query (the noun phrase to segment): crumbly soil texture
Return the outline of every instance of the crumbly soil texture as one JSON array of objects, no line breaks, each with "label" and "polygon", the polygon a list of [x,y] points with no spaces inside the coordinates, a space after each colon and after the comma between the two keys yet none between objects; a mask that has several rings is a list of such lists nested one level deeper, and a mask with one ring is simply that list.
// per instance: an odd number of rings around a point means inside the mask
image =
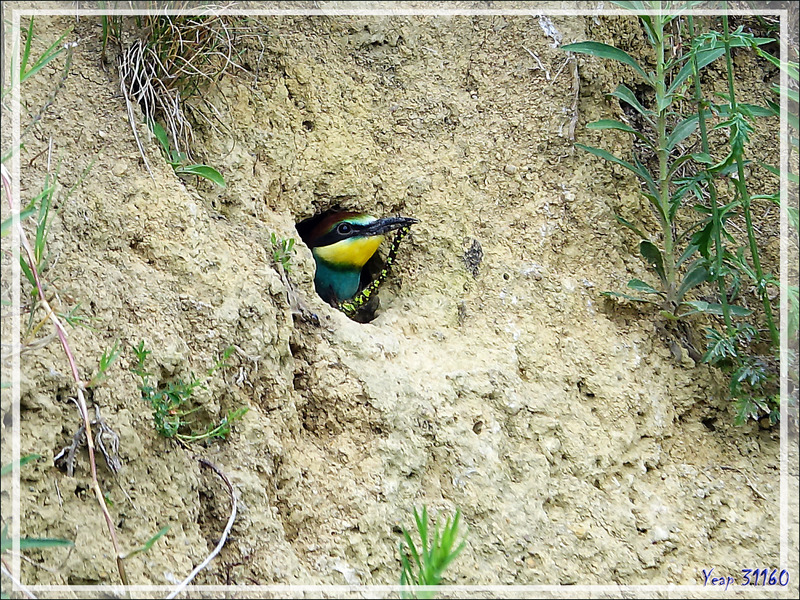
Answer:
[{"label": "crumbly soil texture", "polygon": [[[633,144],[627,133],[586,130],[588,121],[625,116],[611,91],[622,81],[648,98],[632,70],[607,60],[566,54],[560,45],[589,39],[617,45],[647,64],[652,58],[637,18],[621,16],[528,15],[255,15],[235,35],[237,66],[201,88],[185,108],[193,128],[192,159],[220,170],[228,187],[173,172],[135,105],[132,113],[151,173],[142,161],[120,86],[114,43],[103,54],[100,16],[36,16],[31,56],[39,56],[68,29],[65,41],[77,43],[65,78],[63,54],[21,85],[19,180],[23,207],[43,189],[47,172],[59,175],[46,240],[45,290],[55,311],[71,317],[68,340],[82,378],[90,379],[103,352],[119,340],[120,355],[86,400],[119,438],[117,474],[98,451],[98,477],[123,553],[140,547],[162,528],[170,527],[149,549],[124,560],[130,584],[172,586],[186,577],[216,546],[232,510],[226,486],[199,458],[210,461],[231,480],[239,512],[222,551],[196,578],[197,585],[397,584],[403,527],[414,533],[412,509],[424,507],[441,523],[459,508],[466,547],[445,573],[444,583],[470,585],[704,585],[704,570],[742,582],[742,568],[789,568],[790,586],[763,592],[797,597],[797,512],[792,501],[787,515],[789,564],[780,564],[780,427],[752,420],[737,428],[723,375],[698,360],[704,348],[702,317],[676,329],[653,309],[605,298],[601,291],[624,291],[628,279],[655,280],[637,252],[638,239],[613,216],[656,225],[631,173],[578,149],[573,142],[599,146],[629,159]],[[22,536],[68,538],[74,547],[25,550],[19,578],[28,585],[119,585],[112,544],[92,486],[87,448],[77,447],[73,477],[53,458],[72,441],[80,423],[68,361],[49,323],[30,333],[46,314],[29,315],[31,285],[21,277],[21,312],[12,306],[11,237],[4,237],[3,245],[3,329],[2,464],[10,463],[15,426],[23,453],[42,456],[21,468],[21,514],[13,513],[10,477],[3,476],[3,525],[18,520]],[[313,288],[314,260],[294,228],[299,221],[333,208],[416,218],[370,322],[358,323],[320,300]],[[180,443],[157,433],[132,349],[143,340],[153,383],[203,380],[188,402],[187,431],[201,432],[238,408],[249,409],[224,439]],[[746,102],[764,105],[777,71],[748,52],[736,52],[737,90]],[[16,314],[29,334],[21,359],[19,421],[12,411],[10,324]],[[752,158],[777,165],[778,120],[762,118],[752,137]],[[766,269],[778,273],[778,210],[759,203]],[[298,239],[285,274],[273,254],[272,235]],[[772,192],[778,180],[753,165],[753,193]],[[709,65],[704,83],[724,92],[724,63]],[[3,110],[3,152],[10,148],[11,113]],[[797,464],[792,450],[789,493],[796,499]],[[32,239],[36,216],[23,224]]]}]

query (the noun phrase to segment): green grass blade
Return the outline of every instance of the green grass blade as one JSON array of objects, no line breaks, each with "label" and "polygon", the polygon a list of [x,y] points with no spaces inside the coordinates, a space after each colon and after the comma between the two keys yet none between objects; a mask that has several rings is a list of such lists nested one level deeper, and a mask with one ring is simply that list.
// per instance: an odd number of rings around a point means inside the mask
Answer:
[{"label": "green grass blade", "polygon": [[[20,458],[18,462],[18,467],[20,468],[26,464],[39,459],[42,456],[38,454],[28,454]],[[11,473],[14,468],[14,464],[13,462],[3,466],[0,470],[0,477]]]},{"label": "green grass blade", "polygon": [[225,188],[226,184],[222,175],[215,168],[205,165],[200,165],[196,164],[174,169],[177,174],[195,175],[206,179],[214,183],[220,187]]},{"label": "green grass blade", "polygon": [[20,254],[19,260],[21,269],[26,278],[29,282],[34,290],[36,289],[36,280],[30,267],[28,264],[26,259]]},{"label": "green grass blade", "polygon": [[[20,84],[34,75],[53,60],[66,49],[62,46],[56,50],[62,43],[71,30],[67,30],[45,51],[27,73],[21,66],[20,73]],[[31,36],[29,33],[29,37],[26,43],[26,50],[29,56],[30,48],[29,46]],[[31,29],[32,31],[33,18],[31,20]]]},{"label": "green grass blade", "polygon": [[20,549],[23,550],[38,548],[65,547],[74,546],[73,542],[68,540],[57,538],[20,538]]},{"label": "green grass blade", "polygon": [[27,32],[26,41],[25,45],[20,61],[20,73],[24,74],[30,57],[31,45],[33,37],[34,16],[32,14],[29,21],[29,26]]},{"label": "green grass blade", "polygon": [[[37,212],[37,208],[33,204],[29,204],[24,210],[20,212],[19,216],[20,222],[21,222],[30,217]],[[0,232],[0,237],[4,237],[10,233],[11,227],[13,223],[13,217],[9,217],[2,222],[2,228]]]},{"label": "green grass blade", "polygon": [[616,60],[633,68],[647,83],[652,84],[652,79],[639,64],[636,60],[623,50],[600,42],[586,41],[562,46],[561,50],[587,54],[601,58]]}]

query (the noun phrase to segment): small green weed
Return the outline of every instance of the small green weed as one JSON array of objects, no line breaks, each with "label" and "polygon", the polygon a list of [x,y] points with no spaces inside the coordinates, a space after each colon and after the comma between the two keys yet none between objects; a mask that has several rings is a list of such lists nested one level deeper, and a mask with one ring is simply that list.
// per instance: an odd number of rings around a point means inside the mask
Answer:
[{"label": "small green weed", "polygon": [[152,382],[152,374],[146,370],[146,363],[151,351],[146,349],[143,340],[134,349],[138,365],[131,371],[141,378],[140,390],[143,398],[152,407],[155,427],[159,434],[168,438],[175,438],[185,441],[197,441],[216,438],[225,439],[230,432],[232,423],[242,418],[249,408],[244,407],[231,411],[215,425],[209,425],[204,433],[191,433],[190,424],[185,418],[200,408],[190,409],[185,408],[198,388],[204,388],[206,382],[216,370],[229,366],[225,363],[234,349],[230,347],[224,351],[221,359],[208,372],[204,380],[194,376],[188,381],[180,379],[163,384]]},{"label": "small green weed", "polygon": [[119,340],[114,342],[112,347],[104,351],[100,358],[98,368],[96,372],[86,384],[86,387],[95,387],[104,382],[107,378],[107,371],[120,355],[121,349],[119,344]]},{"label": "small green weed", "polygon": [[150,121],[150,128],[152,132],[161,145],[162,152],[168,163],[178,175],[194,175],[208,180],[225,189],[226,184],[222,175],[215,168],[201,164],[190,164],[187,155],[174,149],[171,144],[167,134],[163,127],[154,121]]},{"label": "small green weed", "polygon": [[86,315],[82,310],[82,303],[78,302],[75,306],[65,313],[59,311],[58,315],[63,321],[73,327],[84,327],[93,330],[94,328],[87,323],[94,318]]},{"label": "small green weed", "polygon": [[410,586],[411,597],[406,591],[401,592],[403,598],[432,598],[436,592],[425,590],[415,590],[414,586],[436,586],[440,584],[445,570],[465,547],[465,539],[456,546],[460,516],[460,510],[457,510],[452,520],[448,517],[441,533],[437,522],[434,528],[432,537],[430,537],[427,508],[423,506],[421,516],[414,507],[415,522],[420,541],[419,550],[407,529],[402,528],[404,539],[400,544],[400,554],[402,566],[400,586]]},{"label": "small green weed", "polygon": [[154,535],[141,546],[127,553],[121,557],[124,560],[132,557],[138,554],[148,552],[152,547],[156,541],[166,534],[169,530],[171,526],[165,526]]},{"label": "small green weed", "polygon": [[291,271],[291,265],[290,263],[295,242],[294,238],[290,238],[286,239],[282,238],[278,238],[275,232],[271,232],[270,239],[273,251],[273,257],[276,263],[282,266],[282,267],[287,273]]}]

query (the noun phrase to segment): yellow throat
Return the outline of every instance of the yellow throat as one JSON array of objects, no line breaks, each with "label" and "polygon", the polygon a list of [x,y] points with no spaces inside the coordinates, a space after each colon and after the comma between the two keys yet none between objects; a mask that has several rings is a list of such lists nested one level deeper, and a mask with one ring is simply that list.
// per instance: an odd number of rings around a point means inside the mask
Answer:
[{"label": "yellow throat", "polygon": [[313,248],[314,255],[332,267],[338,267],[344,269],[361,269],[374,254],[384,239],[383,234],[374,236],[349,238],[327,246]]}]

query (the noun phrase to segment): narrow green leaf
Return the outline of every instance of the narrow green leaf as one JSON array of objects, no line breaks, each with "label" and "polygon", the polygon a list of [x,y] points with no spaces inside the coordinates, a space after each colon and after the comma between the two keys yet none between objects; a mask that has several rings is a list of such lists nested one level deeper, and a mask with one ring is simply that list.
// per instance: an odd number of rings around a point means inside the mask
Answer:
[{"label": "narrow green leaf", "polygon": [[684,154],[678,158],[673,161],[668,170],[667,180],[672,180],[672,177],[679,167],[692,158],[692,155],[688,154]]},{"label": "narrow green leaf", "polygon": [[[654,179],[645,165],[644,165],[639,161],[637,156],[634,153],[634,163],[637,170],[636,172],[645,182],[651,195],[656,199],[660,196],[659,189]],[[660,204],[656,203],[658,208],[660,209]]]},{"label": "narrow green leaf", "polygon": [[661,280],[665,285],[667,284],[665,271],[664,270],[662,253],[652,242],[645,240],[639,243],[640,252],[643,257],[650,267],[655,269]]},{"label": "narrow green leaf", "polygon": [[699,163],[706,164],[710,165],[714,163],[713,157],[707,153],[703,152],[697,152],[690,155],[692,159]]},{"label": "narrow green leaf", "polygon": [[[714,61],[725,53],[724,48],[717,48],[713,49],[708,49],[697,51],[697,67],[698,71]],[[693,73],[693,65],[690,57],[680,70],[674,79],[668,90],[668,94],[674,94],[683,83]]]},{"label": "narrow green leaf", "polygon": [[[693,314],[702,313],[723,316],[723,308],[721,304],[711,303],[703,301],[689,301],[681,303],[694,309],[679,316],[684,317]],[[752,311],[743,307],[730,305],[728,308],[731,315],[740,317],[749,316],[752,312]]]},{"label": "narrow green leaf", "polygon": [[758,55],[764,58],[780,69],[786,71],[792,79],[796,80],[800,79],[800,65],[796,62],[781,62],[780,59],[766,52],[760,48],[757,48]]},{"label": "narrow green leaf", "polygon": [[33,35],[34,17],[32,14],[29,21],[29,26],[27,31],[26,40],[25,46],[20,59],[20,73],[23,74],[25,73],[30,56],[31,46]]},{"label": "narrow green leaf", "polygon": [[680,302],[685,294],[692,288],[695,287],[708,280],[709,272],[701,262],[698,262],[695,266],[690,268],[686,274],[677,292],[677,301]]},{"label": "narrow green leaf", "polygon": [[65,547],[74,546],[73,542],[68,540],[56,538],[20,538],[20,549],[22,550],[38,548]]},{"label": "narrow green leaf", "polygon": [[160,124],[153,120],[148,123],[152,132],[161,145],[164,152],[168,155],[171,145],[168,136],[164,128]]},{"label": "narrow green leaf", "polygon": [[21,269],[26,278],[34,289],[36,288],[36,281],[32,271],[26,259],[20,254],[19,260]]},{"label": "narrow green leaf", "polygon": [[697,115],[692,116],[683,120],[677,124],[667,139],[667,150],[670,151],[694,132],[698,125],[699,119]]},{"label": "narrow green leaf", "polygon": [[[611,162],[622,166],[631,171],[645,181],[651,193],[655,197],[659,196],[653,179],[644,167],[640,165],[636,166],[619,158],[605,150],[598,148],[575,143],[575,146]],[[656,208],[659,208],[656,203]]]},{"label": "narrow green leaf", "polygon": [[169,531],[170,526],[165,526],[154,535],[141,546],[137,548],[126,554],[123,558],[127,559],[138,554],[143,553],[149,551],[158,539],[159,539]]},{"label": "narrow green leaf", "polygon": [[658,295],[663,297],[664,293],[657,290],[645,282],[641,280],[637,279],[632,279],[627,283],[627,287],[636,291],[642,292],[644,293]]},{"label": "narrow green leaf", "polygon": [[780,177],[780,171],[777,167],[758,161],[758,164],[763,168],[772,174],[778,177]]},{"label": "narrow green leaf", "polygon": [[644,232],[632,223],[626,219],[618,215],[614,215],[615,219],[621,224],[635,232],[640,238],[647,239],[648,237]]},{"label": "narrow green leaf", "polygon": [[687,247],[683,253],[679,258],[676,263],[676,267],[678,267],[691,257],[694,253],[698,251],[699,247],[696,245],[690,243]]},{"label": "narrow green leaf", "polygon": [[587,129],[600,130],[606,130],[610,129],[623,131],[634,135],[652,148],[653,144],[651,140],[639,131],[628,125],[619,121],[612,119],[603,119],[588,124],[586,125]]},{"label": "narrow green leaf", "polygon": [[598,42],[588,41],[565,45],[561,47],[562,50],[587,54],[607,59],[615,60],[632,67],[636,72],[640,74],[645,81],[652,84],[651,78],[638,63],[635,59],[622,50],[612,46]]},{"label": "narrow green leaf", "polygon": [[644,116],[649,118],[651,116],[655,114],[652,110],[646,109],[639,101],[632,90],[623,84],[619,84],[615,90],[608,95],[610,95],[619,99],[627,103]]},{"label": "narrow green leaf", "polygon": [[194,164],[175,169],[176,174],[195,175],[206,179],[214,183],[220,187],[225,188],[226,184],[222,175],[217,170],[212,167],[205,165]]},{"label": "narrow green leaf", "polygon": [[[38,454],[28,454],[20,458],[18,462],[19,468],[32,461],[37,460],[42,456]],[[14,467],[14,463],[13,462],[3,466],[0,470],[0,477],[11,473]]]},{"label": "narrow green leaf", "polygon": [[694,234],[691,239],[691,244],[697,247],[700,253],[704,258],[708,259],[710,258],[712,237],[715,230],[715,225],[713,220],[709,220],[707,224],[699,231]]},{"label": "narrow green leaf", "polygon": [[769,108],[757,105],[746,103],[738,103],[739,108],[746,113],[750,113],[754,117],[771,117],[775,116],[773,110]]},{"label": "narrow green leaf", "polygon": [[628,300],[642,303],[646,303],[655,304],[653,300],[633,296],[618,292],[610,291],[602,291],[601,295],[611,298],[622,298]]},{"label": "narrow green leaf", "polygon": [[[69,28],[44,52],[33,66],[27,72],[21,69],[20,76],[20,84],[30,77],[34,75],[53,60],[65,50],[63,46],[57,50],[55,49],[61,45],[63,41],[70,32]],[[26,42],[29,43],[30,39]]]},{"label": "narrow green leaf", "polygon": [[[31,216],[37,212],[36,208],[33,204],[29,204],[24,210],[20,212],[19,217],[20,221],[23,221]],[[9,217],[3,221],[1,226],[2,228],[0,237],[4,237],[10,233],[11,228],[13,221],[13,217]]]},{"label": "narrow green leaf", "polygon": [[596,129],[600,130],[609,129],[616,129],[634,134],[638,132],[632,127],[619,121],[611,119],[603,119],[586,124],[587,129]]}]

